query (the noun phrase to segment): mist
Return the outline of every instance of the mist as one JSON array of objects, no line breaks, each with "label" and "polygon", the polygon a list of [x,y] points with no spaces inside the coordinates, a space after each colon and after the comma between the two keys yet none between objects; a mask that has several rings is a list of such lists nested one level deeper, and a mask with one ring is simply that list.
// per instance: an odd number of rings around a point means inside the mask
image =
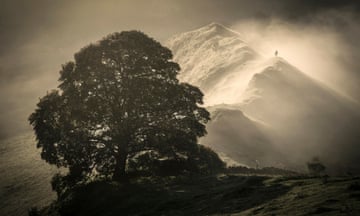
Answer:
[{"label": "mist", "polygon": [[34,109],[39,97],[43,96],[49,90],[57,87],[58,72],[63,64],[72,60],[73,54],[86,45],[100,39],[111,32],[136,29],[140,30],[163,43],[173,35],[198,28],[212,22],[218,22],[244,34],[249,43],[258,46],[264,56],[272,56],[275,50],[279,50],[279,54],[306,73],[333,87],[341,93],[359,101],[360,83],[358,56],[360,56],[358,39],[360,34],[359,29],[358,4],[351,1],[306,2],[302,1],[268,1],[260,0],[255,2],[246,0],[221,2],[213,1],[170,1],[158,0],[133,2],[128,0],[99,2],[91,1],[52,1],[40,0],[31,2],[22,0],[14,1],[4,0],[1,7],[0,36],[2,47],[0,51],[0,95],[1,99],[0,112],[0,137],[3,138],[31,130],[26,119]]},{"label": "mist", "polygon": [[357,86],[354,82],[357,78],[354,74],[354,69],[350,67],[344,60],[353,54],[349,48],[347,42],[343,41],[342,33],[328,26],[323,26],[316,23],[312,24],[296,23],[291,23],[278,19],[272,19],[268,24],[258,20],[250,20],[234,24],[231,28],[237,30],[248,44],[261,54],[265,58],[273,57],[276,50],[279,52],[279,56],[284,58],[303,72],[337,91],[351,100],[359,102],[358,97]]}]

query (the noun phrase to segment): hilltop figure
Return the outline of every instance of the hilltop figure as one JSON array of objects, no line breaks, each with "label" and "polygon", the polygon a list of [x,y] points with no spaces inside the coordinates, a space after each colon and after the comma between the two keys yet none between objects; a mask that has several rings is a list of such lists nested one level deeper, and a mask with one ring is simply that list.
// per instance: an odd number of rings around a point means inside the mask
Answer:
[{"label": "hilltop figure", "polygon": [[275,54],[276,58],[278,55],[278,50],[276,50],[274,54]]}]

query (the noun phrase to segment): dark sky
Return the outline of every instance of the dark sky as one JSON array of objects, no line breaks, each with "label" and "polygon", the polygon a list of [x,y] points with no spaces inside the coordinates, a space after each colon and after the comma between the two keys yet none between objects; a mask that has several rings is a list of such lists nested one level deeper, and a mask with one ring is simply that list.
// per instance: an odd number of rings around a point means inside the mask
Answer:
[{"label": "dark sky", "polygon": [[61,64],[72,59],[73,54],[88,43],[93,42],[112,32],[133,29],[141,30],[158,40],[162,42],[174,34],[194,29],[212,22],[218,22],[230,26],[242,20],[257,20],[264,23],[269,23],[274,18],[301,26],[306,25],[325,26],[339,33],[348,50],[347,54],[339,57],[339,61],[343,62],[348,68],[347,72],[351,78],[345,90],[354,98],[360,102],[360,85],[359,64],[357,60],[360,56],[360,32],[359,21],[360,1],[352,0],[228,0],[114,0],[107,1],[41,0],[1,0],[0,11],[0,101],[0,138],[11,136],[29,129],[27,117],[34,109],[39,97],[43,96],[48,89],[56,88],[58,75]]}]

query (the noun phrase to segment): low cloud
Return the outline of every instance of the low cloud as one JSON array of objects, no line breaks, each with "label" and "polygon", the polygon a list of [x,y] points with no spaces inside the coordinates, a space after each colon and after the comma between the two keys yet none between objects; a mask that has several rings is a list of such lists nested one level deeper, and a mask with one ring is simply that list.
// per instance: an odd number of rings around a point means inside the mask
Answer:
[{"label": "low cloud", "polygon": [[[312,18],[312,22],[293,22],[278,18],[274,18],[266,22],[256,19],[249,19],[235,23],[230,27],[241,33],[245,41],[266,57],[274,56],[275,49],[279,51],[279,56],[284,58],[305,73],[333,88],[343,95],[355,101],[360,102],[360,94],[359,87],[360,81],[359,72],[360,66],[356,60],[360,55],[360,44],[354,36],[360,36],[360,31],[357,19],[352,19],[355,15],[348,11],[336,11],[332,10],[318,14]],[[347,24],[340,26],[341,23]]]}]

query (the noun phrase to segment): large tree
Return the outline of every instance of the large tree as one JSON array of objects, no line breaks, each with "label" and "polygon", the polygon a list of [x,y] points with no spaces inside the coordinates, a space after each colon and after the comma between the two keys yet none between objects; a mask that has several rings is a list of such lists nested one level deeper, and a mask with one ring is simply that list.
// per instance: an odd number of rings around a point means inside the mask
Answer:
[{"label": "large tree", "polygon": [[78,176],[88,175],[93,173],[109,175],[118,180],[123,179],[126,175],[126,164],[129,158],[137,157],[145,152],[156,158],[194,158],[199,150],[196,139],[206,134],[205,124],[209,119],[209,113],[201,106],[203,95],[199,89],[186,83],[180,83],[176,77],[180,69],[178,64],[172,61],[172,55],[171,51],[143,33],[136,31],[128,31],[110,35],[95,43],[82,48],[74,57],[75,61],[66,63],[62,66],[59,89],[49,93],[40,100],[35,111],[29,118],[37,137],[37,147],[42,149],[41,157],[49,163],[69,168],[71,175]]}]

